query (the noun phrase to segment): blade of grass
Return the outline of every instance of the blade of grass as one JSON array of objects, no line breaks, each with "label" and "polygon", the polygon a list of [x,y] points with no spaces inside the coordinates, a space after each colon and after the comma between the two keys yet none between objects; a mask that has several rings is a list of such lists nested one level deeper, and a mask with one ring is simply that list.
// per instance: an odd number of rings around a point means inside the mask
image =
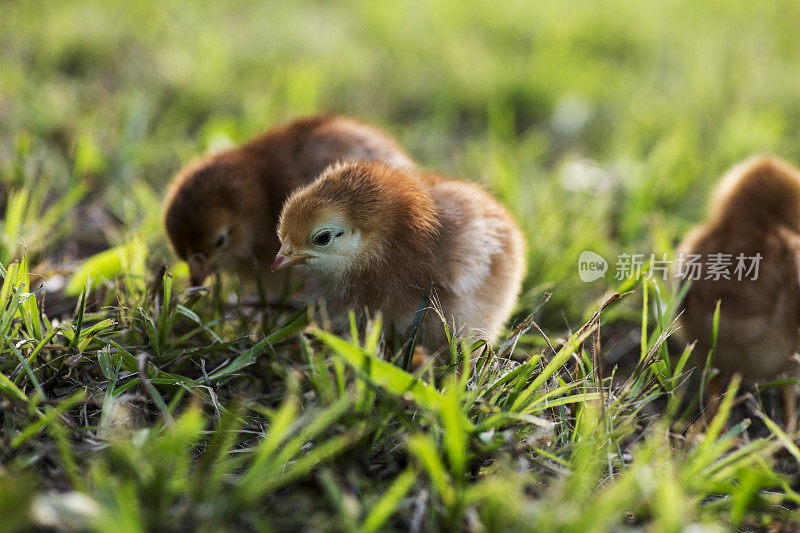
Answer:
[{"label": "blade of grass", "polygon": [[417,479],[416,473],[412,469],[408,468],[398,476],[387,490],[374,505],[360,527],[360,531],[367,533],[378,531],[395,512],[402,500],[413,486]]}]

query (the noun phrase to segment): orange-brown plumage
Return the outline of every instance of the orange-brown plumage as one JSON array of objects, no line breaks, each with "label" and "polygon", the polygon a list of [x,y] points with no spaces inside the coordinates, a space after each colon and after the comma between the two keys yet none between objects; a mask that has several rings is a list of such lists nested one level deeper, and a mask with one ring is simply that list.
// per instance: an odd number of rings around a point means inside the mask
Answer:
[{"label": "orange-brown plumage", "polygon": [[[352,308],[361,320],[376,312],[400,335],[406,334],[424,294],[431,286],[449,324],[462,332],[493,340],[512,310],[519,291],[524,270],[524,247],[521,233],[508,212],[493,198],[477,185],[411,169],[393,168],[379,162],[340,164],[328,170],[313,183],[294,192],[287,200],[280,219],[278,233],[282,246],[274,268],[300,263],[312,274],[312,298],[324,300],[329,313],[339,327],[343,327]],[[431,311],[421,329],[420,344],[435,350],[444,344],[444,327]]]},{"label": "orange-brown plumage", "polygon": [[[794,357],[800,346],[800,171],[787,163],[772,157],[758,156],[747,160],[731,169],[722,181],[713,198],[709,222],[692,230],[678,249],[684,258],[692,254],[700,254],[707,265],[710,254],[731,254],[730,279],[705,279],[707,274],[693,281],[683,303],[683,331],[688,340],[698,340],[696,351],[703,358],[709,349],[714,309],[717,301],[721,301],[721,315],[716,348],[715,365],[725,378],[737,372],[748,382],[770,380],[783,375],[800,376],[800,367]],[[734,275],[740,253],[745,259],[759,256],[757,277],[752,270],[747,276]],[[791,416],[793,406],[786,405]]]},{"label": "orange-brown plumage", "polygon": [[167,196],[164,218],[165,227],[175,253],[189,263],[194,283],[200,283],[210,269],[216,266],[246,274],[265,271],[263,266],[269,264],[277,244],[275,229],[283,202],[292,190],[311,181],[330,164],[340,161],[363,160],[383,160],[393,165],[413,167],[413,163],[392,138],[374,127],[349,118],[337,116],[318,116],[293,121],[273,129],[234,149],[202,157],[186,165],[176,175]]}]

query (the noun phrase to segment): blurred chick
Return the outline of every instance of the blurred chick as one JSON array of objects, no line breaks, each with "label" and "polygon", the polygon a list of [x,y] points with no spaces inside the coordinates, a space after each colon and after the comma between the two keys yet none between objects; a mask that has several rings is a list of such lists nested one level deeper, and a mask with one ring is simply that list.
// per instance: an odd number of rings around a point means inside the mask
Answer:
[{"label": "blurred chick", "polygon": [[189,264],[192,285],[200,285],[213,268],[220,267],[248,278],[259,272],[265,272],[278,245],[275,231],[282,204],[292,190],[309,182],[333,162],[355,160],[381,160],[398,167],[415,167],[413,163],[393,139],[375,127],[342,116],[317,116],[296,120],[274,128],[239,147],[201,157],[183,167],[176,175],[167,196],[164,218],[164,224],[174,252]]},{"label": "blurred chick", "polygon": [[[699,254],[706,269],[712,254],[730,254],[730,279],[707,279],[708,271],[693,282],[683,302],[683,328],[688,340],[698,340],[694,352],[704,359],[708,352],[716,301],[721,300],[720,319],[714,364],[722,373],[711,383],[711,397],[720,396],[721,381],[739,372],[745,382],[772,380],[780,376],[800,377],[800,366],[794,356],[800,347],[800,220],[800,171],[787,163],[772,157],[759,156],[747,160],[732,168],[722,180],[712,200],[710,221],[692,230],[679,248],[679,257],[688,258],[690,254]],[[793,385],[781,389],[786,427],[794,430],[796,397]],[[753,258],[760,254],[761,259],[744,262],[748,269],[758,262],[757,276],[753,270],[740,281],[741,273],[736,271],[740,253],[745,258]],[[683,278],[688,277],[688,269],[684,268]]]},{"label": "blurred chick", "polygon": [[[278,228],[281,246],[272,266],[272,271],[298,265],[311,274],[310,296],[324,301],[334,327],[345,328],[349,310],[353,310],[361,323],[378,310],[392,331],[405,338],[425,292],[432,287],[451,330],[493,341],[514,307],[524,272],[524,244],[521,232],[507,211],[491,196],[477,185],[411,169],[398,169],[377,162],[340,164],[329,169],[313,183],[295,191],[284,204]],[[444,329],[436,313],[429,311],[417,335],[419,346],[435,350],[447,344]]]}]

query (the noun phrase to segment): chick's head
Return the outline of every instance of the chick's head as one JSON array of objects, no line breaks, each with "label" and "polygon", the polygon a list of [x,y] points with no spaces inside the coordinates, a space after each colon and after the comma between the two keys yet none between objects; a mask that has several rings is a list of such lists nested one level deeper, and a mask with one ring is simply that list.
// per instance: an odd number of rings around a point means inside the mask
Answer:
[{"label": "chick's head", "polygon": [[800,171],[788,163],[775,157],[767,156],[754,156],[738,164],[726,173],[716,191],[712,203],[712,217],[721,223],[742,222],[768,227],[783,225],[798,231],[800,227]]},{"label": "chick's head", "polygon": [[346,272],[354,266],[362,251],[362,231],[342,213],[324,209],[315,218],[301,221],[297,225],[287,224],[287,229],[281,241],[281,247],[272,265],[273,271],[296,265],[302,265],[309,270],[332,276]]},{"label": "chick's head", "polygon": [[175,253],[189,264],[192,285],[199,285],[214,268],[236,268],[239,264],[252,261],[252,225],[248,213],[252,210],[248,207],[253,201],[240,180],[235,179],[236,169],[227,164],[217,163],[189,169],[183,179],[176,180],[176,185],[169,195],[164,217],[164,222],[168,236]]},{"label": "chick's head", "polygon": [[281,246],[272,265],[272,271],[299,265],[320,276],[333,278],[373,265],[403,240],[403,232],[412,226],[424,232],[435,232],[432,200],[421,190],[418,181],[404,171],[375,162],[342,164],[329,168],[314,182],[294,192],[284,204],[278,227],[278,236]]}]

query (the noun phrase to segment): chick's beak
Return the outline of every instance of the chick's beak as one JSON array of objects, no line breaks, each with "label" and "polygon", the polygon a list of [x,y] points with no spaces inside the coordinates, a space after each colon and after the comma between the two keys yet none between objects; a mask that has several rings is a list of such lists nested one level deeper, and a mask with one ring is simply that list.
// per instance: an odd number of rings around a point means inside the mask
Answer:
[{"label": "chick's beak", "polygon": [[208,275],[208,272],[206,267],[206,263],[203,259],[196,256],[193,256],[187,261],[190,273],[190,281],[192,286],[200,286]]},{"label": "chick's beak", "polygon": [[305,254],[294,254],[291,250],[289,242],[282,244],[282,245],[271,266],[271,270],[272,272],[290,267],[296,264],[304,263],[310,256]]}]

